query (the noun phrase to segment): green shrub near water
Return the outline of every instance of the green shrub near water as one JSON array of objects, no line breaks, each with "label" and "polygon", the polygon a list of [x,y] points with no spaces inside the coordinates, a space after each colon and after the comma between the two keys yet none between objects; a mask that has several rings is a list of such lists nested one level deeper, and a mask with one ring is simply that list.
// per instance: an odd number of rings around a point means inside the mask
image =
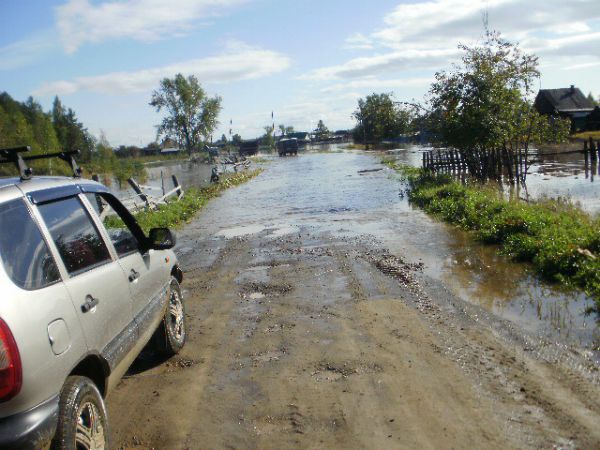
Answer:
[{"label": "green shrub near water", "polygon": [[582,288],[600,304],[600,222],[572,204],[556,201],[542,201],[535,203],[528,203],[521,200],[507,200],[503,198],[497,187],[475,184],[461,184],[447,175],[436,175],[426,171],[385,161],[387,165],[403,174],[410,187],[409,198],[413,203],[439,218],[473,232],[477,239],[485,243],[498,245],[501,252],[518,261],[531,262],[534,268],[547,280],[569,284]]}]

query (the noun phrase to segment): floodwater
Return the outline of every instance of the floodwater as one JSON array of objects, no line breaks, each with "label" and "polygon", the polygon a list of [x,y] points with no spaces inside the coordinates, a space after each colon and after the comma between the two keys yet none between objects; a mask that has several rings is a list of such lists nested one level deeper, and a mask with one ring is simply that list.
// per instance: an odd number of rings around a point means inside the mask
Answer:
[{"label": "floodwater", "polygon": [[[518,195],[523,199],[542,199],[547,198],[569,200],[577,204],[586,211],[594,215],[600,213],[600,165],[593,164],[589,160],[587,166],[583,154],[574,152],[551,155],[535,154],[535,149],[531,158],[534,162],[530,166],[527,178],[527,189],[519,188]],[[422,166],[422,153],[433,149],[429,147],[410,145],[403,148],[392,150],[389,153],[397,158],[400,162],[417,167]]]},{"label": "floodwater", "polygon": [[[145,190],[156,197],[162,196],[163,192],[167,193],[175,187],[172,178],[174,174],[184,190],[193,187],[201,188],[210,184],[211,170],[214,165],[197,162],[183,161],[163,161],[156,163],[151,163],[146,165],[146,169],[148,176],[144,183]],[[135,195],[128,183],[124,183],[121,187],[116,180],[111,180],[111,188],[120,198],[125,199]],[[219,173],[233,170],[231,165],[218,165]]]},{"label": "floodwater", "polygon": [[[421,211],[410,206],[402,192],[405,188],[398,176],[380,164],[383,153],[371,153],[343,151],[343,145],[329,145],[303,151],[298,158],[269,157],[268,170],[258,179],[237,189],[236,201],[243,202],[244,208],[231,208],[234,227],[208,230],[212,234],[228,237],[242,236],[270,229],[278,236],[294,233],[306,225],[338,235],[352,236],[371,235],[393,251],[412,256],[412,262],[423,261],[425,274],[444,283],[454,294],[491,312],[516,323],[523,329],[545,340],[565,340],[595,351],[600,348],[600,332],[597,315],[585,315],[585,310],[593,305],[593,301],[580,292],[566,292],[558,286],[545,283],[530,273],[527,265],[514,263],[496,253],[495,248],[474,242],[467,233],[432,219]],[[585,178],[583,155],[570,154],[544,157],[532,167],[528,180],[529,196],[569,197],[591,212],[600,211],[600,176]],[[148,167],[149,178],[145,184],[156,188],[155,195],[159,195],[163,179],[167,192],[172,188],[171,175],[176,175],[184,188],[207,185],[212,165],[183,162],[172,162]],[[406,164],[420,166],[425,147],[411,146],[387,152]],[[125,185],[121,197],[131,194]]]},{"label": "floodwater", "polygon": [[[403,192],[404,186],[397,174],[380,164],[382,153],[342,152],[338,152],[326,153],[303,152],[298,158],[272,158],[267,170],[256,180],[235,190],[235,198],[227,195],[229,228],[223,230],[217,220],[198,232],[217,236],[240,237],[270,229],[278,236],[297,232],[304,227],[338,236],[357,237],[370,236],[397,254],[408,255],[412,263],[424,262],[424,275],[440,281],[454,294],[516,324],[524,330],[545,341],[564,341],[596,352],[600,345],[600,334],[596,315],[585,315],[586,308],[593,306],[593,301],[582,293],[562,291],[560,287],[542,282],[530,273],[526,265],[514,263],[496,253],[495,248],[474,242],[467,233],[434,220],[418,209],[412,208]],[[418,150],[408,150],[397,156],[407,161],[420,161]]]}]

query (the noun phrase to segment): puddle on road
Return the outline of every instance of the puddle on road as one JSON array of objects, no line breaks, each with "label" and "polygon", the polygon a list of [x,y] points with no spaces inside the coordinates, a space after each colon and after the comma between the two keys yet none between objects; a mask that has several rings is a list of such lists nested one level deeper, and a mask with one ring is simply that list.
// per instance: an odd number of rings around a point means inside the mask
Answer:
[{"label": "puddle on road", "polygon": [[216,235],[230,239],[259,233],[265,229],[265,225],[248,225],[246,226],[242,226],[230,228],[219,231]]},{"label": "puddle on road", "polygon": [[[546,284],[530,274],[525,265],[513,263],[496,253],[494,248],[476,243],[465,232],[435,221],[421,211],[412,208],[400,193],[404,189],[399,176],[389,169],[359,175],[357,171],[375,167],[384,154],[346,151],[334,153],[305,153],[296,158],[275,159],[260,177],[247,184],[226,192],[220,201],[209,204],[193,232],[229,238],[265,232],[265,239],[296,233],[300,231],[346,238],[372,236],[374,242],[380,242],[394,254],[403,256],[408,263],[424,262],[424,274],[441,281],[455,294],[517,324],[525,330],[552,341],[562,339],[593,349],[600,348],[600,333],[596,315],[585,315],[586,308],[593,305],[593,301],[580,292],[564,292],[559,286]],[[421,148],[410,148],[396,152],[403,162],[419,164],[421,160]],[[262,292],[259,288],[247,292]]]}]

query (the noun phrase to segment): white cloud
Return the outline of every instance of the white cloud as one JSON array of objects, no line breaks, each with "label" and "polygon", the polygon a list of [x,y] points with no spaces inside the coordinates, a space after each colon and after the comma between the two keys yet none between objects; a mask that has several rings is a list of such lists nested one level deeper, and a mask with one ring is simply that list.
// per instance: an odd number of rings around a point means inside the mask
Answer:
[{"label": "white cloud", "polygon": [[472,44],[481,38],[485,16],[490,28],[498,30],[509,40],[519,42],[524,50],[536,53],[544,66],[560,63],[570,65],[583,62],[592,64],[600,60],[600,31],[600,4],[600,0],[529,0],[525,3],[521,0],[429,0],[421,2],[401,3],[383,18],[383,26],[367,35],[359,34],[351,35],[346,41],[345,48],[352,45],[359,49],[364,43],[365,56],[354,58],[340,64],[318,68],[302,78],[319,81],[330,80],[364,79],[372,77],[392,76],[397,79],[410,71],[429,71],[447,69],[460,53],[457,47],[459,43]]},{"label": "white cloud", "polygon": [[407,49],[403,51],[397,51],[352,59],[343,64],[317,69],[302,77],[304,79],[323,80],[357,78],[378,75],[384,73],[408,70],[439,67],[458,54],[458,50],[453,48],[447,49],[434,49],[430,50],[412,49]]},{"label": "white cloud", "polygon": [[[428,87],[434,79],[431,77],[418,77],[410,78],[388,79],[380,79],[372,77],[345,82],[337,83],[323,87],[320,91],[325,93],[334,92],[362,91],[369,90],[367,91],[397,89],[411,87]],[[354,94],[354,98],[358,98],[359,95]]]},{"label": "white cloud", "polygon": [[286,56],[273,51],[247,46],[238,42],[231,44],[226,52],[221,55],[189,60],[165,66],[129,72],[115,72],[94,76],[78,77],[72,80],[63,80],[44,83],[34,91],[33,95],[61,95],[70,94],[80,91],[85,91],[109,94],[126,94],[136,92],[148,91],[157,86],[160,79],[173,76],[177,73],[188,75],[193,74],[203,83],[220,83],[264,77],[285,70],[291,66],[291,60]]},{"label": "white cloud", "polygon": [[63,45],[67,53],[72,53],[85,43],[96,43],[111,39],[128,38],[145,42],[150,42],[184,34],[189,31],[200,22],[208,20],[223,13],[232,7],[245,3],[250,0],[130,0],[122,1],[112,0],[99,3],[88,0],[69,0],[67,3],[56,8],[57,24]]},{"label": "white cloud", "polygon": [[361,33],[356,33],[346,38],[346,43],[344,47],[347,49],[373,49],[373,44],[372,40]]},{"label": "white cloud", "polygon": [[5,70],[11,70],[27,66],[49,55],[57,46],[56,42],[50,32],[40,32],[23,40],[15,42],[0,48],[0,71]]},{"label": "white cloud", "polygon": [[534,32],[565,33],[571,34],[589,31],[588,21],[600,18],[600,3],[596,0],[530,0],[526,2],[519,0],[433,0],[424,2],[400,5],[384,18],[386,26],[372,34],[371,38],[378,40],[381,44],[394,48],[431,41],[440,44],[444,38],[448,44],[454,44],[459,40],[470,40],[481,34],[484,14],[487,14],[490,26],[516,39],[527,36]]}]

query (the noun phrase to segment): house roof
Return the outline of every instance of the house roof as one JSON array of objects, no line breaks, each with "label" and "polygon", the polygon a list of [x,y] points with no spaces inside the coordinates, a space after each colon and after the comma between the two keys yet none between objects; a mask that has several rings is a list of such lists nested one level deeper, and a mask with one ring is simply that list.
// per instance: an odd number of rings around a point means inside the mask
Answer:
[{"label": "house roof", "polygon": [[582,93],[580,89],[573,86],[569,88],[551,89],[541,89],[538,94],[538,96],[543,96],[554,108],[558,112],[592,111],[595,105]]}]

